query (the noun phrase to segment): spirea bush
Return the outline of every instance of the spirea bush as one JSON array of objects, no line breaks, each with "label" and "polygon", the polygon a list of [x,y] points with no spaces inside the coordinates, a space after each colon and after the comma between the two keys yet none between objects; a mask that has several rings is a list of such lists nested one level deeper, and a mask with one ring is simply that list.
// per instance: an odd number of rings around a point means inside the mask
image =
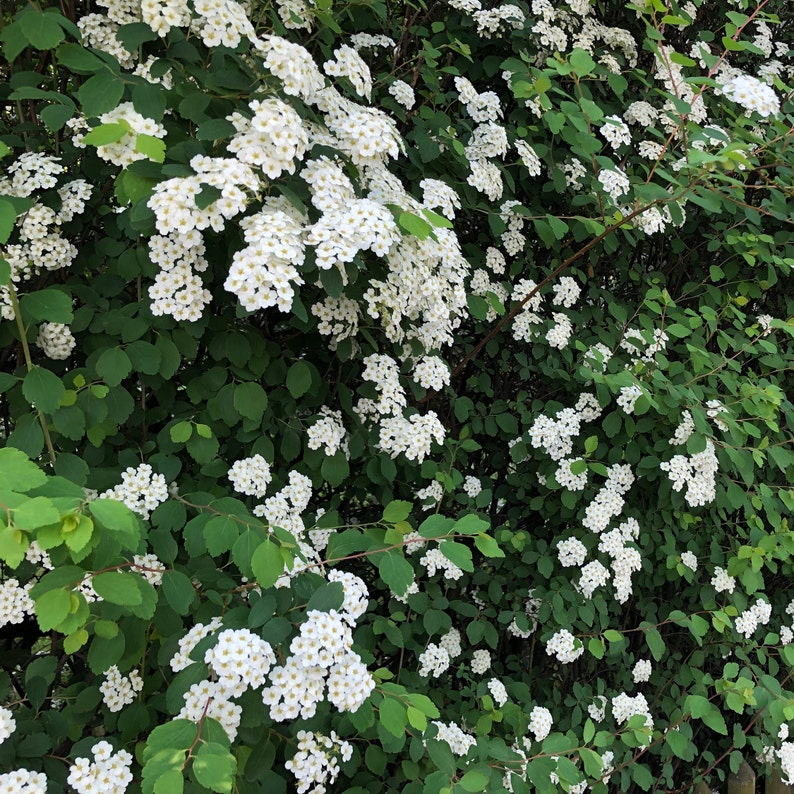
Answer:
[{"label": "spirea bush", "polygon": [[99,0],[80,4],[19,3],[2,11],[0,78],[0,516],[0,789],[13,792],[377,792],[684,791],[700,779],[716,785],[744,759],[794,780],[794,564],[794,406],[794,135],[792,9],[786,0],[622,0],[381,2],[186,0]]}]

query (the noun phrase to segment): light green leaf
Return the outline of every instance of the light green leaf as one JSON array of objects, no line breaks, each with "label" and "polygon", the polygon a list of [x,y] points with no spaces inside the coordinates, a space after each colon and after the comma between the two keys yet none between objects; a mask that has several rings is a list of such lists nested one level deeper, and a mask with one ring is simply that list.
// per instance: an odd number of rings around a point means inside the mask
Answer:
[{"label": "light green leaf", "polygon": [[110,603],[126,606],[134,606],[142,603],[142,598],[140,590],[136,581],[134,581],[135,574],[118,571],[95,574],[92,578],[92,585],[97,594]]},{"label": "light green leaf", "polygon": [[272,587],[285,570],[284,560],[278,546],[270,540],[265,540],[254,552],[251,559],[251,566],[257,582],[264,588]]},{"label": "light green leaf", "polygon": [[197,781],[203,786],[221,794],[230,794],[236,771],[236,759],[223,745],[212,742],[206,742],[200,746],[194,759],[192,769]]}]

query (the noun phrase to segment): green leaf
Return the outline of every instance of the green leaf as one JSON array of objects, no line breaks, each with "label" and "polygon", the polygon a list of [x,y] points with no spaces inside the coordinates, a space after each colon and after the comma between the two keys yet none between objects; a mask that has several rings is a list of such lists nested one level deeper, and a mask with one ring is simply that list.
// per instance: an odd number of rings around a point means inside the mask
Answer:
[{"label": "green leaf", "polygon": [[236,132],[234,125],[230,122],[223,119],[211,119],[201,122],[196,133],[197,140],[208,140],[213,141],[233,136]]},{"label": "green leaf", "polygon": [[183,749],[189,749],[195,741],[199,730],[195,723],[186,719],[173,719],[155,728],[147,738],[146,746],[143,752],[143,762],[148,762],[156,753],[168,748]]},{"label": "green leaf", "polygon": [[129,375],[132,370],[132,364],[125,351],[118,347],[113,347],[105,350],[100,356],[96,364],[96,370],[98,375],[110,386],[116,386],[120,384],[123,379]]},{"label": "green leaf", "polygon": [[4,487],[17,492],[24,492],[43,485],[46,481],[46,476],[36,464],[31,461],[25,453],[12,447],[0,448],[0,482]]},{"label": "green leaf", "polygon": [[35,364],[32,369],[26,374],[23,381],[22,392],[31,405],[46,413],[52,413],[57,409],[66,392],[65,386],[59,377],[50,371]]},{"label": "green leaf", "polygon": [[68,294],[58,289],[48,288],[24,295],[20,299],[20,305],[25,319],[34,322],[54,322],[68,324],[73,321],[72,300]]},{"label": "green leaf", "polygon": [[134,606],[142,603],[141,592],[135,579],[136,575],[119,571],[99,573],[92,577],[92,585],[97,594],[110,603],[126,606]]},{"label": "green leaf", "polygon": [[71,611],[72,603],[71,592],[65,588],[58,588],[46,592],[35,599],[35,612],[41,631],[48,631],[55,628],[64,621]]},{"label": "green leaf", "polygon": [[[17,215],[15,207],[9,202],[0,198],[0,243],[4,243],[8,241],[10,235],[14,228]],[[3,283],[8,283],[8,279],[10,275],[10,268],[9,274],[3,278]],[[7,269],[9,264],[3,260]]]},{"label": "green leaf", "polygon": [[87,118],[97,117],[114,109],[119,105],[124,93],[124,83],[109,71],[105,71],[96,74],[89,78],[77,91],[77,96]]},{"label": "green leaf", "polygon": [[645,637],[652,655],[655,661],[661,661],[665,653],[666,649],[665,644],[658,629],[654,627],[645,628]]},{"label": "green leaf", "polygon": [[230,794],[236,771],[236,759],[223,745],[212,742],[206,742],[200,746],[194,759],[192,769],[197,781],[203,786],[221,794]]},{"label": "green leaf", "polygon": [[596,63],[587,51],[578,48],[573,50],[569,58],[570,63],[577,75],[582,76],[589,74],[596,68]]},{"label": "green leaf", "polygon": [[468,547],[461,543],[450,540],[444,540],[439,545],[439,549],[445,557],[466,572],[473,572],[474,568],[472,560],[472,552]]},{"label": "green leaf", "polygon": [[128,537],[122,540],[126,548],[132,548],[136,550],[140,538],[141,528],[137,516],[122,502],[107,498],[101,498],[92,501],[88,507],[95,520],[104,528],[115,533],[121,533]]},{"label": "green leaf", "polygon": [[588,748],[580,748],[579,753],[585,772],[589,778],[596,780],[601,777],[603,766],[602,760],[599,754]]},{"label": "green leaf", "polygon": [[385,730],[394,736],[399,737],[403,737],[408,720],[406,707],[399,700],[385,696],[378,708],[378,720]]},{"label": "green leaf", "polygon": [[306,611],[315,610],[323,612],[327,612],[333,609],[337,610],[341,607],[344,600],[344,588],[341,582],[327,582],[319,587],[312,595],[306,606]]},{"label": "green leaf", "polygon": [[131,131],[129,124],[124,122],[101,124],[93,129],[84,136],[83,142],[98,147],[117,142]]},{"label": "green leaf", "polygon": [[251,381],[247,381],[234,386],[233,405],[235,409],[240,415],[257,423],[261,423],[264,412],[268,404],[268,399],[267,394],[260,384]]},{"label": "green leaf", "polygon": [[148,83],[142,83],[133,87],[132,94],[133,106],[137,112],[146,117],[159,122],[163,118],[166,107],[166,95],[161,86]]},{"label": "green leaf", "polygon": [[166,143],[158,137],[142,133],[138,133],[136,136],[135,151],[142,154],[149,159],[155,162],[161,163],[165,160]]},{"label": "green leaf", "polygon": [[480,534],[475,537],[474,541],[477,548],[484,556],[494,558],[505,558],[505,553],[499,546],[495,539],[485,534]]},{"label": "green leaf", "polygon": [[189,577],[178,571],[166,571],[163,575],[161,589],[169,606],[178,614],[183,615],[188,615],[191,606],[195,600],[196,592]]},{"label": "green leaf", "polygon": [[474,514],[469,514],[460,518],[454,523],[453,530],[454,534],[477,535],[486,532],[490,527],[489,522]]},{"label": "green leaf", "polygon": [[375,553],[370,558],[377,566],[381,577],[387,586],[398,595],[404,595],[407,589],[414,579],[414,568],[396,549]]},{"label": "green leaf", "polygon": [[461,777],[458,783],[463,790],[469,792],[477,792],[486,790],[490,780],[489,776],[478,770],[470,770]]},{"label": "green leaf", "polygon": [[287,373],[286,382],[287,388],[291,395],[296,399],[308,392],[312,385],[312,375],[311,370],[306,362],[301,360],[294,362]]},{"label": "green leaf", "polygon": [[29,540],[25,533],[20,530],[0,524],[0,560],[3,560],[10,568],[15,568],[21,563],[25,556],[25,553],[29,545]]},{"label": "green leaf", "polygon": [[21,31],[32,46],[40,50],[48,50],[56,47],[65,39],[65,33],[57,21],[56,15],[42,12],[32,5],[27,7],[26,12],[19,20]]},{"label": "green leaf", "polygon": [[30,530],[56,523],[60,520],[60,514],[53,504],[51,500],[44,497],[35,497],[26,500],[17,507],[12,509],[11,513],[13,525],[20,529]]},{"label": "green leaf", "polygon": [[105,63],[98,57],[90,52],[81,45],[67,42],[62,44],[57,48],[56,56],[60,63],[71,71],[81,74],[90,74],[105,68]]},{"label": "green leaf", "polygon": [[397,523],[408,518],[414,505],[409,502],[400,500],[388,503],[384,509],[382,520],[388,523]]},{"label": "green leaf", "polygon": [[422,240],[426,239],[431,235],[433,228],[430,223],[419,216],[409,212],[403,212],[398,216],[397,221],[400,227],[409,234],[413,235]]},{"label": "green leaf", "polygon": [[231,550],[240,533],[240,523],[230,516],[215,516],[209,520],[204,527],[203,532],[208,552],[215,557]]},{"label": "green leaf", "polygon": [[193,424],[190,422],[183,421],[173,425],[170,429],[169,434],[172,442],[177,443],[185,443],[190,439],[193,433]]},{"label": "green leaf", "polygon": [[251,559],[251,566],[257,582],[264,588],[272,587],[285,571],[285,563],[278,546],[270,540],[265,540],[254,552]]}]

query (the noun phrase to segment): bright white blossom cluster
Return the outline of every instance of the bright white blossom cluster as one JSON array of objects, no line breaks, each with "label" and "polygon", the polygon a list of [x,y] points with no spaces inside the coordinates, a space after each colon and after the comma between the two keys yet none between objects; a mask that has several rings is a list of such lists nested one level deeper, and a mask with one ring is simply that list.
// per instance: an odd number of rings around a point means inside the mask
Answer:
[{"label": "bright white blossom cluster", "polygon": [[99,498],[112,499],[123,503],[145,520],[149,518],[149,514],[160,504],[166,501],[169,497],[168,488],[163,475],[154,473],[151,465],[143,463],[136,467],[128,467],[122,474],[122,483],[102,493]]},{"label": "bright white blossom cluster", "polygon": [[698,564],[697,556],[691,551],[687,550],[681,554],[681,562],[684,566],[688,568],[694,572],[697,570]]},{"label": "bright white blossom cluster", "polygon": [[440,549],[436,547],[427,550],[424,556],[420,559],[420,563],[426,567],[428,576],[434,576],[438,570],[443,571],[444,578],[450,581],[456,581],[463,576],[463,570],[445,556]]},{"label": "bright white blossom cluster", "polygon": [[21,768],[10,772],[0,774],[0,791],[3,794],[47,794],[48,785],[46,777],[44,773],[30,771],[26,769]]},{"label": "bright white blossom cluster", "polygon": [[561,629],[552,636],[546,644],[546,651],[549,656],[555,656],[560,663],[565,664],[573,662],[583,654],[584,650],[584,645],[578,640],[566,629]]},{"label": "bright white blossom cluster", "polygon": [[431,724],[437,728],[437,733],[435,737],[438,741],[443,741],[447,743],[454,754],[460,757],[466,756],[470,748],[476,745],[476,739],[471,735],[462,730],[455,722],[443,723],[439,721],[433,721]]},{"label": "bright white blossom cluster", "polygon": [[325,794],[327,787],[335,782],[340,772],[339,757],[344,763],[352,758],[353,748],[347,741],[338,738],[334,731],[329,736],[301,730],[297,734],[297,752],[284,766],[295,776],[297,784],[297,794],[303,794],[310,791],[314,794]]},{"label": "bright white blossom cluster", "polygon": [[451,661],[449,651],[445,647],[433,643],[429,643],[426,648],[419,656],[419,662],[420,666],[418,671],[420,676],[425,677],[431,676],[437,678],[448,669]]},{"label": "bright white blossom cluster", "polygon": [[507,691],[503,683],[497,679],[490,679],[487,684],[488,689],[496,705],[500,708],[506,704],[509,698]]},{"label": "bright white blossom cluster", "polygon": [[133,758],[131,754],[125,750],[120,750],[114,754],[112,746],[107,741],[100,741],[92,747],[93,761],[86,758],[78,757],[70,767],[67,782],[78,794],[94,794],[98,792],[105,794],[123,794],[133,778],[130,768]]},{"label": "bright white blossom cluster", "polygon": [[0,745],[16,731],[16,722],[11,711],[3,707],[0,707]]},{"label": "bright white blossom cluster", "polygon": [[371,73],[368,66],[356,49],[348,45],[343,45],[334,51],[334,60],[326,61],[322,69],[330,76],[344,77],[351,83],[356,93],[367,100],[371,99],[372,81]]},{"label": "bright white blossom cluster", "polygon": [[780,111],[780,101],[772,88],[758,79],[750,75],[740,73],[722,85],[721,90],[724,95],[744,108],[748,113],[755,112],[766,119],[771,115],[777,115]]},{"label": "bright white blossom cluster", "polygon": [[649,681],[652,670],[652,663],[648,660],[639,660],[634,666],[632,670],[632,675],[634,683],[640,683]]},{"label": "bright white blossom cluster", "polygon": [[159,586],[162,582],[163,574],[166,570],[166,566],[152,553],[148,553],[144,555],[133,555],[133,564],[130,569],[141,574],[148,583],[154,586]]},{"label": "bright white blossom cluster", "polygon": [[64,360],[70,356],[76,344],[76,340],[68,325],[51,322],[45,322],[40,325],[36,340],[36,344],[48,358],[55,360]]},{"label": "bright white blossom cluster", "polygon": [[309,449],[318,449],[323,448],[325,454],[329,456],[335,455],[340,449],[345,452],[347,451],[346,431],[342,421],[342,415],[340,411],[333,410],[326,406],[322,406],[320,410],[321,418],[307,429],[308,440],[307,445]]},{"label": "bright white blossom cluster", "polygon": [[382,450],[394,458],[403,453],[408,460],[417,460],[420,464],[430,452],[431,446],[434,440],[439,444],[443,443],[446,434],[446,430],[435,412],[431,410],[424,414],[414,414],[407,419],[401,415],[387,417],[381,420],[379,444]]},{"label": "bright white blossom cluster", "polygon": [[545,707],[539,706],[535,706],[530,713],[529,731],[534,735],[535,741],[542,742],[549,734],[553,725],[553,719],[550,711]]},{"label": "bright white blossom cluster", "polygon": [[424,388],[439,391],[446,385],[450,384],[450,372],[448,367],[438,356],[423,356],[415,365],[413,371],[413,377],[417,384]]},{"label": "bright white blossom cluster", "polygon": [[634,715],[643,715],[645,718],[645,726],[652,728],[654,723],[649,710],[649,706],[647,700],[643,694],[639,693],[632,697],[623,692],[611,699],[613,716],[619,725],[625,723]]},{"label": "bright white blossom cluster", "polygon": [[105,671],[105,679],[99,687],[105,704],[111,712],[117,712],[133,702],[137,694],[142,691],[144,682],[137,670],[131,670],[129,676],[123,676],[117,666],[113,665]]},{"label": "bright white blossom cluster", "polygon": [[758,599],[750,608],[742,612],[735,620],[735,628],[738,633],[743,634],[745,638],[749,639],[755,632],[759,625],[767,625],[770,619],[772,608],[768,602]]},{"label": "bright white blossom cluster", "polygon": [[27,616],[34,614],[34,603],[29,594],[35,582],[29,582],[22,586],[16,578],[10,578],[0,583],[0,628],[10,623],[18,624],[23,622]]},{"label": "bright white blossom cluster", "polygon": [[260,454],[239,460],[234,462],[227,475],[236,491],[243,494],[259,497],[263,497],[266,493],[272,478],[270,466]]},{"label": "bright white blossom cluster", "polygon": [[635,479],[630,466],[626,464],[614,464],[609,467],[605,484],[585,510],[585,517],[582,522],[585,527],[595,533],[602,533],[609,524],[612,518],[620,514],[625,503],[623,496],[630,488]]},{"label": "bright white blossom cluster", "polygon": [[685,499],[690,506],[702,506],[712,502],[716,495],[716,476],[719,466],[715,451],[714,445],[711,439],[706,439],[706,446],[704,450],[691,456],[677,455],[668,461],[663,461],[659,467],[666,472],[672,483],[673,490],[680,491],[686,486]]},{"label": "bright white blossom cluster", "polygon": [[491,666],[491,655],[489,651],[482,649],[478,649],[473,652],[471,664],[471,669],[474,674],[479,675],[483,675]]},{"label": "bright white blossom cluster", "polygon": [[401,80],[395,80],[389,87],[389,92],[400,105],[410,110],[414,105],[416,101],[414,90],[409,84]]},{"label": "bright white blossom cluster", "polygon": [[637,384],[631,384],[633,385],[621,387],[619,396],[616,401],[619,407],[627,414],[632,414],[637,401],[642,394],[642,390]]},{"label": "bright white blossom cluster", "polygon": [[473,499],[477,497],[482,490],[482,484],[480,478],[470,475],[469,475],[464,479],[463,488],[469,498]]},{"label": "bright white blossom cluster", "polygon": [[720,567],[715,567],[713,576],[710,582],[711,586],[714,587],[717,592],[724,592],[733,593],[735,588],[736,581],[734,577],[729,575],[726,570]]}]

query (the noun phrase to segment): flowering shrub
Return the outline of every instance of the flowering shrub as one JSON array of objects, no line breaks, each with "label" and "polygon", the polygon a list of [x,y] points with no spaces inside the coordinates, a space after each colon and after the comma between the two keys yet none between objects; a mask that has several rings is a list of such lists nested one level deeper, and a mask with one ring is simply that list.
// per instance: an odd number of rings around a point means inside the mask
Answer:
[{"label": "flowering shrub", "polygon": [[0,621],[5,647],[0,674],[0,785],[26,792],[373,792],[683,791],[700,778],[715,783],[748,756],[794,780],[794,641],[794,487],[794,384],[792,10],[785,0],[483,3],[455,0],[433,4],[102,0],[80,6],[23,4],[3,13],[0,124],[0,420],[5,441],[0,451]]}]

